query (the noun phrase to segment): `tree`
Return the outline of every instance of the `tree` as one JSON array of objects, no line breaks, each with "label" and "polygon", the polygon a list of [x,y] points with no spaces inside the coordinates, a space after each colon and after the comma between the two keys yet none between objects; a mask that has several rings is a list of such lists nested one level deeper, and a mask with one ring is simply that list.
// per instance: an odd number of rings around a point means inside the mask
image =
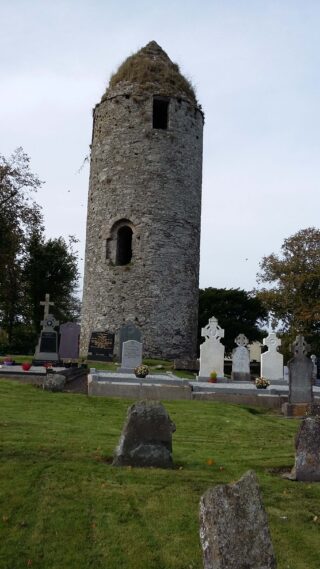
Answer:
[{"label": "tree", "polygon": [[275,323],[279,323],[282,333],[287,334],[287,343],[293,340],[296,334],[300,333],[304,335],[311,346],[311,350],[319,354],[320,350],[320,230],[313,227],[300,230],[285,240],[281,248],[281,256],[274,253],[263,258],[260,264],[260,271],[257,276],[259,283],[269,283],[271,288],[263,288],[256,293],[272,316]]},{"label": "tree", "polygon": [[4,156],[0,155],[0,316],[1,324],[8,334],[9,345],[12,341],[14,326],[19,320],[23,298],[23,292],[21,285],[23,266],[23,260],[28,239],[32,231],[41,228],[42,220],[40,207],[32,200],[32,194],[40,187],[42,183],[37,176],[30,172],[30,158],[23,152],[22,148],[18,148],[7,161]]},{"label": "tree", "polygon": [[253,294],[240,289],[225,289],[208,288],[200,290],[199,299],[199,343],[202,342],[201,337],[201,328],[207,324],[210,317],[215,316],[218,320],[219,324],[225,331],[225,336],[223,342],[226,347],[226,353],[230,353],[235,346],[234,340],[239,333],[243,333],[248,337],[249,341],[261,340],[265,334],[259,326],[267,317],[267,312],[264,308],[260,300],[256,298]]},{"label": "tree", "polygon": [[78,280],[77,255],[73,248],[76,240],[71,236],[68,243],[61,237],[45,241],[41,210],[32,197],[34,192],[41,187],[42,182],[30,171],[30,159],[19,147],[8,160],[0,155],[0,328],[4,333],[2,347],[6,342],[11,352],[19,353],[33,350],[43,314],[39,302],[44,299],[45,293],[49,293],[55,303],[54,314],[60,321],[73,320],[79,316],[79,300],[76,294]]},{"label": "tree", "polygon": [[37,332],[40,330],[40,323],[43,318],[43,309],[39,303],[44,299],[44,295],[48,293],[55,304],[53,312],[62,323],[69,320],[74,321],[80,316],[80,302],[76,293],[77,289],[79,276],[77,264],[78,261],[74,246],[77,241],[73,236],[69,236],[68,243],[63,237],[45,240],[42,234],[34,232],[27,247],[23,278],[25,285],[25,296],[30,318]]}]

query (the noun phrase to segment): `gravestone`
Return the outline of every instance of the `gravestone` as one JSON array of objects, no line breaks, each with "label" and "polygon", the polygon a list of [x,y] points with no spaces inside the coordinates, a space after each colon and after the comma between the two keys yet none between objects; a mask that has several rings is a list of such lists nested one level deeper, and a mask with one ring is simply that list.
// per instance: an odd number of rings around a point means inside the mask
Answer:
[{"label": "gravestone", "polygon": [[314,354],[310,356],[310,358],[312,362],[313,366],[313,370],[312,375],[313,382],[315,385],[318,375],[318,369],[317,362],[317,358],[315,354]]},{"label": "gravestone", "polygon": [[274,380],[282,380],[284,376],[283,363],[283,355],[278,352],[278,348],[281,344],[281,340],[280,340],[273,331],[267,337],[263,339],[263,344],[268,347],[268,351],[261,354],[261,376],[271,381]]},{"label": "gravestone", "polygon": [[132,372],[135,367],[139,366],[142,362],[142,343],[134,340],[129,340],[124,342],[122,346],[122,355],[121,368],[118,369],[119,372]]},{"label": "gravestone", "polygon": [[114,338],[114,334],[107,331],[95,331],[91,333],[89,345],[88,354],[87,359],[95,361],[113,361]]},{"label": "gravestone", "polygon": [[141,331],[134,323],[130,322],[128,322],[120,328],[119,335],[119,358],[121,362],[122,360],[122,349],[123,343],[130,340],[134,340],[140,342],[142,342],[142,338]]},{"label": "gravestone", "polygon": [[224,359],[225,347],[219,340],[224,337],[224,331],[218,324],[218,320],[214,317],[209,319],[208,323],[201,331],[201,335],[206,339],[200,346],[200,366],[198,380],[201,381],[207,381],[210,377],[210,373],[214,371],[216,372],[218,377],[224,377]]},{"label": "gravestone", "polygon": [[247,337],[243,334],[239,334],[235,339],[235,343],[237,344],[237,348],[234,349],[232,355],[232,372],[231,377],[233,380],[244,381],[250,381],[251,378],[250,373],[250,356],[249,351],[247,347],[248,343]]},{"label": "gravestone", "polygon": [[56,364],[59,362],[58,345],[58,335],[56,329],[59,325],[59,323],[52,314],[49,314],[50,305],[54,305],[54,303],[50,302],[50,298],[49,294],[45,294],[45,301],[41,301],[40,304],[44,306],[44,318],[41,322],[42,328],[37,346],[36,346],[33,364],[35,365],[39,365],[48,361]]},{"label": "gravestone", "polygon": [[261,354],[261,344],[259,341],[255,341],[248,345],[249,352],[250,356],[250,362],[259,362],[260,364]]},{"label": "gravestone", "polygon": [[263,505],[256,475],[253,471],[248,471],[238,482],[226,485],[218,485],[208,490],[202,497],[200,503],[200,539],[203,551],[204,569],[276,569],[276,561],[270,535],[267,516]]},{"label": "gravestone", "polygon": [[113,466],[128,466],[147,467],[172,468],[172,434],[176,429],[162,403],[141,401],[129,407],[127,417],[113,461]]},{"label": "gravestone", "polygon": [[70,322],[60,325],[60,336],[59,353],[60,359],[78,359],[79,355],[79,346],[80,326],[79,324]]},{"label": "gravestone", "polygon": [[313,365],[311,359],[306,356],[309,348],[302,335],[298,335],[295,341],[292,345],[293,357],[288,363],[289,377],[289,390],[288,403],[283,405],[283,412],[288,416],[303,416],[307,410],[308,406],[313,402],[312,377]]},{"label": "gravestone", "polygon": [[296,480],[312,482],[313,481],[320,481],[320,416],[316,416],[303,419],[296,437],[295,444],[296,449],[295,462],[291,477]]}]

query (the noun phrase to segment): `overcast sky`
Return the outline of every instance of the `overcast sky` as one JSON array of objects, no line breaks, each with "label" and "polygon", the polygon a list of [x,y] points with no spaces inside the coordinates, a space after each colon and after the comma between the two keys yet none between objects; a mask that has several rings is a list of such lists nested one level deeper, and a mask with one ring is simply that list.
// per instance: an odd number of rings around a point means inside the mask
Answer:
[{"label": "overcast sky", "polygon": [[200,286],[254,288],[261,256],[279,251],[283,240],[300,229],[319,225],[320,213],[320,32],[320,0],[163,0],[156,2],[133,0],[2,0],[0,7],[1,28],[0,45],[0,153],[8,156],[20,145],[31,157],[31,168],[46,182],[36,198],[43,207],[47,237],[75,235],[79,238],[80,258],[84,257],[86,213],[89,169],[87,164],[81,169],[91,141],[92,109],[100,99],[111,75],[125,58],[150,41],[157,41],[195,86],[206,117],[204,135],[203,190]]}]

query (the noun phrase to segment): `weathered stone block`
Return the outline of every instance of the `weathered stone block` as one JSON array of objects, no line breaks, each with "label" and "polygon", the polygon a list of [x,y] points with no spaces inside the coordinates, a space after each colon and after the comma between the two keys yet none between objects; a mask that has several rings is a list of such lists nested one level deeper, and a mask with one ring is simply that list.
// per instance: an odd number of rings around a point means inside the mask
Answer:
[{"label": "weathered stone block", "polygon": [[262,503],[258,482],[254,471],[248,471],[238,482],[227,485],[220,485],[210,489],[202,496],[200,503],[200,537],[203,551],[204,563],[204,569],[276,569],[276,561],[271,541],[266,513]]},{"label": "weathered stone block", "polygon": [[301,481],[320,481],[320,416],[306,417],[302,422],[299,430],[297,434],[295,443],[296,449],[295,465],[292,472],[292,477]]},{"label": "weathered stone block", "polygon": [[43,389],[46,390],[54,392],[58,392],[63,391],[64,388],[66,383],[66,379],[64,375],[58,374],[54,374],[48,373],[45,377],[43,383]]},{"label": "weathered stone block", "polygon": [[154,402],[141,401],[129,407],[126,422],[123,429],[113,462],[113,466],[121,466],[128,465],[142,467],[172,468],[172,434],[175,430],[175,427],[162,403]]}]

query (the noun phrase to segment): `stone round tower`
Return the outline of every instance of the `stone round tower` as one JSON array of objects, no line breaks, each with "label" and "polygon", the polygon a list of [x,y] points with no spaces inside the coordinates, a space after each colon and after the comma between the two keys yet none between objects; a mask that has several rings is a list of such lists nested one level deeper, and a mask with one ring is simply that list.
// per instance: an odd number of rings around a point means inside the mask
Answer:
[{"label": "stone round tower", "polygon": [[157,43],[153,41],[125,61],[111,78],[109,86],[93,113],[93,128],[87,226],[81,341],[81,353],[86,355],[91,331],[106,330],[116,333],[115,352],[118,352],[117,334],[122,325],[132,321],[141,330],[144,355],[151,357],[194,357],[196,349],[197,326],[202,165],[203,112],[198,104],[192,87]]}]

